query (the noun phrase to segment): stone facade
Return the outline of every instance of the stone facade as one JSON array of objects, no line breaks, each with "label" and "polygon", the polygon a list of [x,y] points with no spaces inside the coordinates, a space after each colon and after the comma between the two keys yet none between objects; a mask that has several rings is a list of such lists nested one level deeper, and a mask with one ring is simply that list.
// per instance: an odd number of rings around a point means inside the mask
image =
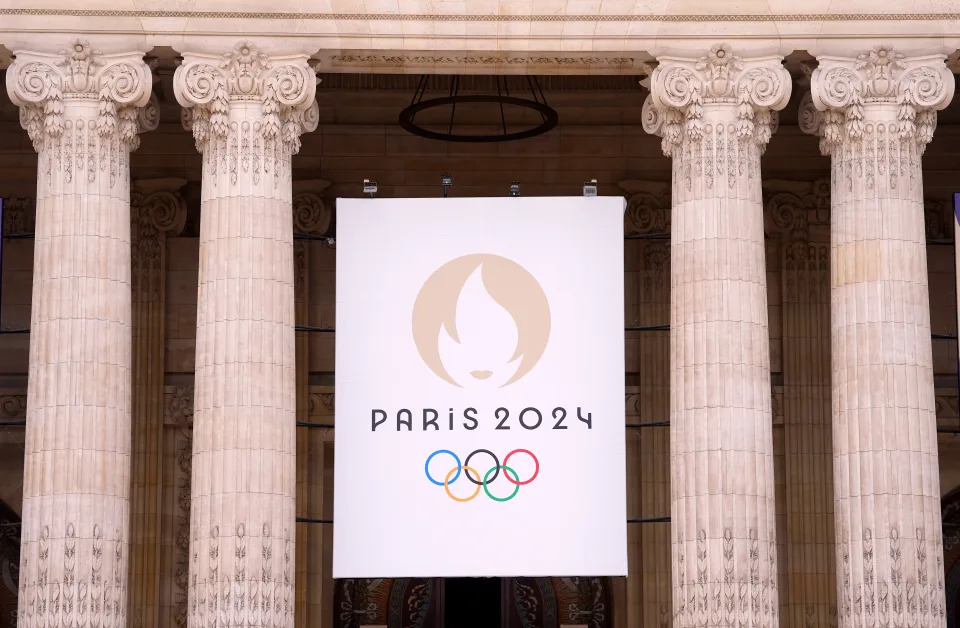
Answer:
[{"label": "stone facade", "polygon": [[[626,196],[625,230],[629,577],[517,579],[504,588],[507,602],[560,609],[558,625],[588,615],[592,626],[953,626],[960,578],[953,521],[960,470],[950,429],[958,429],[956,329],[951,195],[956,189],[960,104],[953,102],[960,18],[949,3],[917,0],[906,14],[870,4],[870,14],[843,14],[816,0],[801,14],[779,0],[723,16],[701,2],[322,2],[309,13],[292,0],[234,5],[98,1],[79,9],[0,8],[0,62],[8,88],[0,100],[0,184],[4,230],[3,255],[1,325],[0,344],[0,473],[2,575],[22,626],[355,626],[389,616],[400,595],[424,604],[443,597],[441,581],[334,582],[330,576],[334,429],[333,331],[295,332],[294,325],[334,329],[335,242],[335,198],[360,195],[363,178],[378,180],[381,196],[438,196],[440,174],[453,173],[455,196],[502,196],[516,179],[525,195],[579,194],[582,180],[599,179],[600,193]],[[410,136],[395,123],[422,74],[461,74],[468,90],[491,89],[490,75],[538,74],[561,125],[547,135],[512,143],[457,146]],[[465,114],[476,128],[497,124],[498,112]]]}]

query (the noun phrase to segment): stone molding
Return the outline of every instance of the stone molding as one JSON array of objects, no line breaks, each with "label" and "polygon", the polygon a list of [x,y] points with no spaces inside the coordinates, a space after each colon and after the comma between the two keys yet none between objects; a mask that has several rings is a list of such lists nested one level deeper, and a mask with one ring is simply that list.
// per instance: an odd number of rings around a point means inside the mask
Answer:
[{"label": "stone molding", "polygon": [[[533,54],[480,52],[473,54],[445,54],[427,51],[396,53],[386,53],[379,51],[352,51],[348,54],[319,55],[323,66],[340,69],[362,69],[374,67],[385,71],[410,68],[480,71],[502,70],[523,72],[535,68],[539,70],[570,71],[583,70],[649,74],[650,70],[646,62],[651,59],[648,54],[641,58],[619,54],[596,53],[586,55],[564,54]],[[463,78],[471,80],[469,76]]]},{"label": "stone molding", "polygon": [[[526,73],[532,69],[536,69],[538,83],[545,93],[553,95],[583,93],[594,91],[610,91],[627,92],[645,96],[647,91],[638,81],[637,74],[648,74],[652,69],[644,63],[642,68],[628,74],[595,71],[588,73],[576,72],[576,66],[551,73],[549,66],[521,66],[515,70]],[[376,73],[359,73],[359,66],[349,73],[329,71],[322,65],[318,69],[322,82],[318,89],[318,94],[330,89],[399,91],[408,94],[417,89],[422,79],[422,73],[409,73],[407,69],[414,66],[362,66],[376,68]],[[469,70],[472,74],[459,74],[458,87],[461,92],[476,90],[488,93],[495,92],[499,76],[509,75],[512,84],[528,89],[525,78],[512,73],[512,65],[508,63],[482,66],[451,66],[438,68],[456,73]],[[425,72],[438,69],[435,65],[415,66]],[[513,55],[506,55],[505,59],[511,59]],[[443,82],[444,87],[448,86],[448,81]],[[560,65],[553,69],[561,70]]]},{"label": "stone molding", "polygon": [[[82,121],[74,121],[75,114],[66,112],[65,101],[96,100],[98,107],[95,119],[87,121],[102,142],[113,141],[123,144],[129,150],[135,150],[139,142],[138,133],[157,117],[141,115],[140,109],[148,104],[152,86],[150,70],[144,61],[142,52],[103,54],[92,48],[88,41],[76,40],[72,45],[56,54],[20,51],[7,71],[6,84],[11,101],[20,107],[20,120],[38,152],[64,135],[72,135],[76,126],[77,139],[75,146],[78,153],[87,147],[88,142],[82,141]],[[94,146],[93,134],[88,131],[89,145]],[[101,159],[107,151],[101,147]],[[90,160],[96,156],[91,151]]]},{"label": "stone molding", "polygon": [[943,109],[951,102],[955,88],[953,75],[945,63],[946,55],[933,55],[910,57],[887,45],[879,45],[854,57],[821,56],[810,80],[810,95],[802,100],[799,118],[801,128],[806,132],[821,137],[821,152],[825,155],[832,155],[839,146],[849,140],[861,140],[870,134],[870,112],[884,105],[897,106],[896,122],[892,131],[900,140],[914,140],[921,151],[931,141],[936,124],[936,112]]},{"label": "stone molding", "polygon": [[[192,130],[200,152],[206,153],[208,147],[226,141],[229,135],[232,162],[237,159],[237,123],[230,120],[231,103],[259,103],[261,119],[253,124],[252,135],[244,133],[240,158],[248,168],[252,158],[254,173],[258,173],[262,160],[265,173],[271,158],[270,150],[275,148],[287,155],[299,152],[301,133],[315,130],[318,120],[318,110],[315,102],[316,78],[304,55],[270,57],[260,51],[254,43],[240,42],[229,52],[219,56],[185,53],[183,64],[177,68],[174,78],[174,89],[177,101],[185,108],[184,126]],[[252,152],[248,144],[252,140]]]},{"label": "stone molding", "polygon": [[444,13],[375,13],[208,11],[166,10],[59,9],[49,8],[0,8],[0,15],[96,17],[220,19],[319,20],[335,20],[471,22],[725,22],[797,22],[824,21],[931,21],[960,20],[960,13],[943,12],[939,13],[797,13],[697,14],[688,13],[652,14],[470,14]]},{"label": "stone molding", "polygon": [[[944,12],[942,1],[920,0],[911,12],[897,12],[894,5],[879,7],[878,13],[821,12],[795,13],[796,7],[783,0],[766,3],[759,10],[725,14],[715,12],[649,13],[640,8],[605,2],[584,12],[571,5],[555,11],[532,11],[528,3],[489,6],[471,2],[459,13],[438,0],[402,0],[392,8],[373,7],[366,13],[360,5],[352,11],[302,11],[294,0],[245,2],[242,10],[189,10],[226,7],[225,3],[200,0],[188,8],[156,5],[150,8],[118,8],[118,3],[98,0],[91,8],[41,8],[13,7],[0,9],[4,22],[0,37],[9,50],[31,46],[39,37],[53,42],[76,32],[91,32],[115,41],[120,39],[183,51],[215,53],[223,39],[242,33],[254,38],[273,54],[293,50],[315,56],[326,68],[362,68],[395,73],[422,67],[426,73],[446,73],[450,66],[378,64],[380,59],[356,60],[345,66],[333,58],[383,55],[389,57],[461,54],[465,56],[511,55],[593,59],[606,59],[601,64],[496,66],[499,73],[525,73],[536,67],[538,72],[562,74],[582,72],[635,75],[639,66],[611,63],[609,59],[656,56],[676,52],[676,47],[699,47],[704,38],[722,32],[731,38],[738,37],[757,54],[789,54],[800,49],[816,55],[839,44],[845,49],[871,34],[910,39],[931,52],[954,52],[960,39],[960,12]],[[491,66],[472,64],[460,67],[479,74]]]}]

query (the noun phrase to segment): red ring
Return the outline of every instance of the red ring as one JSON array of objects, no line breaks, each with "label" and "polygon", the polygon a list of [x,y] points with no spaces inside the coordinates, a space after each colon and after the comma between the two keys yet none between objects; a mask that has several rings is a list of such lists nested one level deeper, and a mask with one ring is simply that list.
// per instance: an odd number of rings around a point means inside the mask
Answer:
[{"label": "red ring", "polygon": [[523,482],[512,480],[506,472],[504,475],[509,482],[519,486],[520,485],[525,485],[531,483],[537,476],[539,472],[539,462],[536,456],[531,451],[524,449],[516,449],[507,454],[503,462],[503,466],[506,467],[509,459],[514,453],[526,453],[534,460],[536,467],[535,471],[531,478]]}]

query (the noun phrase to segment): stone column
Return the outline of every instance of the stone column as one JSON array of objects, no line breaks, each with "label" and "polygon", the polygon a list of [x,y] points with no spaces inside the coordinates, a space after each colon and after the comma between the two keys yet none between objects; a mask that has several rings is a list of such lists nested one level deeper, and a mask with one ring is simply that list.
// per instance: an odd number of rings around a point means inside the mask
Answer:
[{"label": "stone column", "polygon": [[782,624],[786,626],[828,626],[836,622],[836,596],[834,559],[830,381],[829,217],[830,187],[828,179],[820,179],[814,182],[765,180],[763,185],[767,193],[766,205],[767,231],[772,237],[768,244],[777,248],[781,271],[782,355],[783,394],[782,400],[784,467],[782,479],[785,496],[781,518],[785,520],[781,542],[780,568],[786,579],[781,594]]},{"label": "stone column", "polygon": [[250,625],[291,628],[294,624],[296,445],[293,225],[291,199],[291,156],[299,150],[301,132],[317,128],[316,79],[304,55],[267,57],[251,43],[241,43],[222,56],[187,53],[174,78],[175,98],[192,113],[192,130],[203,159],[191,511],[190,574],[188,627]]},{"label": "stone column", "polygon": [[127,557],[130,499],[131,393],[130,199],[129,152],[137,147],[143,106],[148,102],[151,87],[150,72],[140,51],[104,55],[84,41],[77,41],[58,54],[19,51],[6,76],[7,90],[39,155],[28,392],[18,623],[20,627],[75,625],[125,626],[127,609]]},{"label": "stone column", "polygon": [[[628,517],[643,519],[666,517],[670,512],[669,428],[662,425],[670,415],[670,340],[668,331],[627,333],[627,371],[639,374],[636,388],[628,389],[626,413],[628,424],[662,424],[657,427],[631,428],[627,430],[628,472]],[[618,183],[628,200],[624,221],[625,235],[637,237],[626,244],[625,273],[627,309],[627,327],[666,325],[670,319],[670,185],[663,182],[628,180]],[[628,626],[669,626],[671,614],[670,559],[670,523],[665,522],[629,525],[631,571],[626,583]]]},{"label": "stone column", "polygon": [[[323,565],[324,531],[328,524],[298,523],[297,528],[296,574],[297,582],[296,611],[297,625],[311,625],[311,616],[320,614],[312,611],[323,608],[322,569]],[[323,438],[328,428],[299,427],[297,433],[297,517],[323,519],[323,500],[313,499],[317,485],[321,485],[321,498],[324,466]],[[332,213],[320,194],[330,183],[322,180],[302,180],[296,182],[293,203],[293,224],[295,233],[318,237],[326,234],[332,222]],[[311,249],[315,246],[328,246],[311,240],[298,240],[294,243],[295,309],[296,325],[323,326],[319,316],[310,311],[310,286]],[[309,422],[310,396],[309,384],[310,364],[310,333],[299,333],[296,339],[296,416],[298,422]]]},{"label": "stone column", "polygon": [[671,266],[671,489],[673,601],[674,626],[777,626],[778,610],[769,346],[760,157],[775,125],[775,112],[787,103],[792,83],[778,56],[740,58],[725,44],[717,44],[700,58],[661,57],[649,80],[651,93],[644,106],[644,128],[663,137],[662,150],[673,159]]},{"label": "stone column", "polygon": [[837,587],[839,626],[945,626],[938,459],[925,236],[921,156],[935,129],[936,113],[951,101],[955,82],[941,55],[908,58],[891,48],[878,47],[854,57],[821,57],[811,79],[811,95],[800,112],[803,129],[821,136],[821,150],[832,157],[831,285],[832,383]]},{"label": "stone column", "polygon": [[133,384],[132,415],[133,434],[132,457],[130,580],[129,591],[131,623],[139,628],[156,628],[159,624],[159,596],[161,572],[160,542],[162,479],[162,454],[164,407],[164,372],[166,241],[167,235],[179,235],[186,222],[186,205],[178,190],[187,182],[181,179],[137,180],[131,195],[132,287]]}]

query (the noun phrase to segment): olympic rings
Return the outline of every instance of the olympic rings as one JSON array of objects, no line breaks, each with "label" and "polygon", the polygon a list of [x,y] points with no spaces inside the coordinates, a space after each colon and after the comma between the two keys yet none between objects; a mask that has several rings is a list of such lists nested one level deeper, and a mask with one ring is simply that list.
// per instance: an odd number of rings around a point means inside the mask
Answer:
[{"label": "olympic rings", "polygon": [[[521,484],[517,481],[512,481],[515,486],[514,490],[509,496],[502,498],[497,497],[491,494],[487,488],[488,480],[487,478],[494,469],[490,469],[484,477],[483,488],[489,498],[499,502],[505,502],[514,498],[517,494]],[[505,476],[509,481],[509,473],[514,476],[515,480],[519,480],[518,474],[511,468],[507,466],[503,466]],[[499,472],[499,466],[496,470]]]},{"label": "olympic rings", "polygon": [[[509,453],[504,460],[503,465],[506,468],[510,457],[515,453],[526,453],[532,458],[535,464],[535,470],[530,479],[522,482],[511,480],[510,477],[505,474],[506,480],[519,486],[531,483],[537,476],[539,472],[539,462],[535,455],[531,451],[524,449],[516,449]],[[519,479],[515,473],[513,478]]]},{"label": "olympic rings", "polygon": [[[470,497],[462,498],[458,498],[452,494],[449,488],[450,477],[454,472],[456,470],[459,476],[459,469],[451,469],[447,474],[444,481],[444,488],[448,496],[452,499],[458,502],[468,502],[475,498],[479,494],[481,486],[479,483],[474,492]],[[468,466],[462,466],[469,479],[469,473],[471,472],[479,477],[479,475],[476,470]],[[486,485],[484,481],[483,486],[485,490]]]},{"label": "olympic rings", "polygon": [[[477,449],[469,454],[464,462],[464,466],[470,465],[470,460],[476,453],[485,453],[492,457],[494,462],[494,469],[496,470],[493,477],[490,482],[495,481],[500,472],[500,463],[498,458],[491,451],[484,449]],[[481,481],[479,480],[474,480],[468,476],[466,478],[478,486],[485,484],[486,480]]]},{"label": "olympic rings", "polygon": [[[531,451],[526,449],[516,449],[508,453],[501,463],[497,456],[491,451],[486,449],[478,449],[471,452],[462,463],[458,455],[447,449],[438,449],[428,456],[424,465],[424,471],[428,480],[435,485],[442,486],[449,497],[458,502],[468,502],[474,499],[482,489],[490,499],[499,502],[509,501],[517,495],[521,486],[529,484],[538,476],[540,470],[539,461]],[[517,472],[507,464],[512,455],[521,453],[528,455],[534,461],[535,469],[530,479],[521,481]],[[432,460],[440,454],[446,454],[453,458],[456,464],[445,475],[443,481],[436,480],[430,473],[429,466]],[[505,497],[498,497],[491,493],[488,487],[498,478],[501,469],[505,470],[504,475],[508,482],[514,485],[512,493]],[[470,483],[476,486],[474,491],[469,497],[457,497],[450,491],[450,485],[458,480],[462,472]],[[493,464],[482,476],[475,468],[470,466],[471,459],[477,454],[483,453],[491,457]]]},{"label": "olympic rings", "polygon": [[457,461],[457,472],[455,477],[450,481],[455,481],[459,478],[460,470],[462,466],[459,457],[453,452],[449,450],[437,450],[430,455],[427,459],[424,466],[425,473],[428,479],[433,483],[439,486],[444,486],[446,482],[441,482],[432,478],[429,471],[429,465],[431,460],[437,455],[443,453],[449,454],[451,456]]}]

